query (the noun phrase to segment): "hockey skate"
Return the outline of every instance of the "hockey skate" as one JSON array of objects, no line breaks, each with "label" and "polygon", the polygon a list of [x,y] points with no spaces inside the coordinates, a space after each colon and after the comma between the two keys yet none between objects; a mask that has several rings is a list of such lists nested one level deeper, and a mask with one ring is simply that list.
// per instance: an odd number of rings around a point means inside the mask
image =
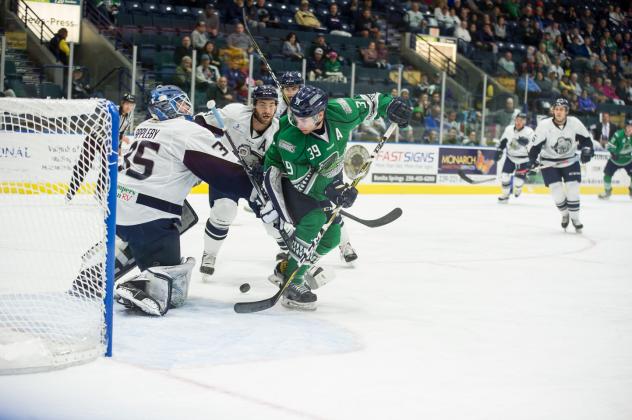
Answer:
[{"label": "hockey skate", "polygon": [[275,261],[279,262],[277,261],[287,260],[289,259],[289,255],[287,251],[281,251],[279,252],[278,252],[275,258]]},{"label": "hockey skate", "polygon": [[[609,199],[612,194],[612,189],[605,189],[604,192],[601,193],[597,196],[601,199],[605,200]],[[632,195],[632,190],[631,192],[631,197]]]},{"label": "hockey skate", "polygon": [[214,272],[214,268],[216,260],[216,256],[211,255],[204,252],[203,255],[200,266],[200,271],[203,275],[202,277],[203,281],[209,281],[211,276]]},{"label": "hockey skate", "polygon": [[572,223],[575,229],[576,233],[582,233],[583,225],[579,220],[571,219]]},{"label": "hockey skate", "polygon": [[522,191],[522,190],[521,186],[520,188],[515,188],[513,192],[514,193],[514,197],[517,198],[521,195]]},{"label": "hockey skate", "polygon": [[499,197],[498,198],[498,203],[501,204],[507,204],[509,199],[509,195],[503,195]]},{"label": "hockey skate", "polygon": [[347,263],[351,263],[356,260],[357,260],[358,256],[357,254],[351,245],[349,241],[345,243],[340,245],[340,249],[341,259]]},{"label": "hockey skate", "polygon": [[569,224],[569,220],[570,218],[568,213],[562,215],[561,227],[566,231],[567,228]]},{"label": "hockey skate", "polygon": [[630,187],[629,188],[629,195],[632,200],[632,186]]},{"label": "hockey skate", "polygon": [[[304,280],[311,290],[315,290],[323,286],[335,278],[334,274],[320,266],[311,266],[304,275]],[[268,278],[269,281],[278,287],[281,287],[286,279],[285,274],[287,267],[287,260],[282,260],[277,264],[273,273]]]},{"label": "hockey skate", "polygon": [[308,311],[312,311],[316,310],[316,306],[317,296],[304,284],[298,285],[292,282],[287,287],[283,293],[281,304],[287,308]]}]

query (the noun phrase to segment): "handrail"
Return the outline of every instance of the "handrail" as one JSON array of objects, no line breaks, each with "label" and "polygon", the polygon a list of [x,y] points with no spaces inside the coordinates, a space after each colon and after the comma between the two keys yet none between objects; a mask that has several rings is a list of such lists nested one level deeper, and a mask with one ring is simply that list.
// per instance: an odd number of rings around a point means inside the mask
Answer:
[{"label": "handrail", "polygon": [[[432,55],[433,53],[441,59],[439,60],[446,63],[446,71],[448,75],[456,80],[461,84],[467,80],[467,73],[463,67],[459,65],[453,60],[442,52],[437,48],[422,38],[417,37],[418,34],[414,33],[411,33],[411,44],[414,39],[414,42],[420,41],[426,44],[428,48],[428,52],[427,61],[431,64],[433,64]],[[416,49],[413,45],[409,46],[416,52]]]},{"label": "handrail", "polygon": [[[25,26],[28,29],[36,35],[38,34],[33,29],[31,25],[39,26],[39,39],[41,44],[47,43],[55,34],[52,30],[33,10],[24,0],[14,0],[11,4],[12,10],[18,18]],[[45,35],[45,29],[46,31],[46,38]]]}]

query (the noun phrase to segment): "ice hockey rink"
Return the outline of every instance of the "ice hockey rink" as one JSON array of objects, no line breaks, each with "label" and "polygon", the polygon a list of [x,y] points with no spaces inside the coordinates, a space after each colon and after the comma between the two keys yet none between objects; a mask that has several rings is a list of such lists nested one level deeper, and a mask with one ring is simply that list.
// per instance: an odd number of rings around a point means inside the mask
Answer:
[{"label": "ice hockey rink", "polygon": [[[131,313],[116,304],[113,358],[48,373],[0,377],[0,419],[317,419],[618,420],[632,420],[632,199],[619,195],[604,203],[595,196],[582,196],[583,235],[561,231],[560,216],[549,195],[525,195],[503,207],[493,195],[361,195],[352,212],[364,218],[378,217],[398,205],[405,214],[393,224],[373,230],[348,221],[353,243],[360,257],[354,267],[347,266],[333,253],[322,264],[336,272],[336,279],[318,291],[319,309],[310,313],[291,311],[278,305],[271,310],[249,315],[233,313],[234,302],[266,298],[276,292],[266,278],[273,268],[276,249],[252,214],[241,210],[220,255],[213,283],[202,283],[196,266],[188,303],[159,319]],[[208,205],[204,194],[189,197],[202,221],[183,236],[183,254],[200,259]],[[244,295],[238,289],[245,281],[253,287]]]}]

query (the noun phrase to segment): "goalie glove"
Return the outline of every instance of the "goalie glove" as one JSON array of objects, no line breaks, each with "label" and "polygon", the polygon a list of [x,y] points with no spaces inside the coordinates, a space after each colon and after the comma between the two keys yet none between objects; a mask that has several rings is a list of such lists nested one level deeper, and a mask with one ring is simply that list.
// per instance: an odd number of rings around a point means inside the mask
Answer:
[{"label": "goalie glove", "polygon": [[324,194],[331,202],[337,206],[341,206],[345,208],[351,207],[357,198],[358,192],[356,188],[345,183],[340,179],[336,177],[325,189]]}]

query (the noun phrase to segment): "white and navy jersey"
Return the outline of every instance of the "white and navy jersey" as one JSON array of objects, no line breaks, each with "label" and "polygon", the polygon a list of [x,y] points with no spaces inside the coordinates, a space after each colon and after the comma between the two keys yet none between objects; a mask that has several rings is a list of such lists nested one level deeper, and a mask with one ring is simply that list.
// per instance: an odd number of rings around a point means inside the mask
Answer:
[{"label": "white and navy jersey", "polygon": [[501,142],[505,142],[507,150],[507,157],[513,162],[517,164],[526,163],[529,159],[528,152],[533,142],[535,133],[533,129],[525,125],[521,130],[517,130],[514,124],[510,124],[505,129],[501,138]]},{"label": "white and navy jersey", "polygon": [[[277,118],[273,118],[270,126],[262,133],[258,133],[253,129],[252,123],[254,108],[246,105],[234,103],[217,110],[224,121],[225,128],[238,151],[250,168],[261,165],[266,151],[272,143],[275,133],[278,129],[279,123]],[[219,126],[213,114],[209,112],[202,115],[206,123],[210,125]],[[223,137],[224,146],[229,150],[233,150],[232,146],[226,137]]]},{"label": "white and navy jersey", "polygon": [[565,124],[561,126],[555,124],[552,117],[546,118],[540,121],[536,128],[534,142],[532,150],[539,151],[543,163],[559,162],[555,167],[565,167],[577,162],[576,152],[578,149],[578,142],[585,142],[590,139],[590,135],[588,131],[581,121],[575,117],[568,116]]},{"label": "white and navy jersey", "polygon": [[281,94],[280,93],[279,97],[277,109],[275,116],[279,118],[285,114],[287,112],[288,106],[283,98]]},{"label": "white and navy jersey", "polygon": [[117,225],[134,225],[164,218],[179,218],[184,200],[193,186],[202,181],[235,188],[242,188],[244,171],[235,158],[225,147],[221,141],[200,125],[182,118],[161,121],[150,119],[140,124],[134,131],[134,141],[119,168],[117,196]]}]

